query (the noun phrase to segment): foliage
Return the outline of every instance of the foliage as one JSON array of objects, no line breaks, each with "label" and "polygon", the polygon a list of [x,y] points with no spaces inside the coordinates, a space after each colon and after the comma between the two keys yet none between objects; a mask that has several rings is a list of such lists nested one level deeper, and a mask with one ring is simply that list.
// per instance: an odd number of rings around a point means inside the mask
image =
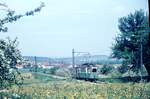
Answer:
[{"label": "foliage", "polygon": [[48,69],[44,69],[44,73],[55,75],[57,70],[60,68],[56,66],[53,67]]},{"label": "foliage", "polygon": [[93,62],[95,64],[103,65],[106,64],[121,64],[122,62],[122,60],[114,59],[108,58],[110,59],[102,60],[101,60]]},{"label": "foliage", "polygon": [[40,67],[37,66],[37,65],[33,65],[35,66],[28,67],[31,72],[39,72],[49,74],[55,75],[57,70],[61,67],[59,67],[55,66],[51,68],[45,68],[47,69]]},{"label": "foliage", "polygon": [[16,39],[12,41],[8,38],[7,40],[0,40],[0,72],[1,70],[0,75],[0,88],[3,88],[11,86],[13,84],[20,84],[18,83],[19,81],[18,82],[17,77],[19,73],[16,68],[16,65],[21,63],[22,59],[20,52],[17,48],[18,42],[17,44],[17,39]]},{"label": "foliage", "polygon": [[[20,85],[22,82],[22,76],[21,78],[20,74],[16,68],[16,65],[20,65],[22,60],[21,54],[19,50],[18,51],[17,46],[18,44],[17,39],[13,40],[13,41],[8,38],[7,40],[2,40],[1,38],[0,43],[0,88],[4,88],[9,87],[13,84],[15,84]],[[3,11],[6,12],[6,16],[5,17],[0,19],[0,32],[7,32],[8,28],[5,26],[7,23],[11,23],[18,20],[19,19],[25,16],[35,15],[33,14],[37,12],[38,12],[44,7],[44,3],[41,3],[41,5],[35,9],[31,11],[27,11],[25,14],[21,14],[17,15],[16,16],[15,11],[9,9],[7,5],[0,3],[0,7],[4,7]]]},{"label": "foliage", "polygon": [[34,65],[32,66],[26,67],[26,66],[24,67],[30,70],[32,72],[39,72],[44,70],[42,68],[37,66],[38,65]]},{"label": "foliage", "polygon": [[130,68],[127,64],[123,62],[123,64],[116,69],[122,74],[128,71]]},{"label": "foliage", "polygon": [[86,82],[78,81],[65,81],[55,82],[52,81],[48,83],[34,84],[29,85],[31,86],[24,86],[24,87],[20,89],[18,88],[11,88],[7,94],[9,94],[7,98],[10,98],[16,96],[21,98],[16,98],[19,99],[32,99],[30,98],[37,99],[149,99],[150,97],[150,93],[149,95],[150,89],[150,85],[148,82],[147,84],[143,83],[134,83],[136,84],[129,83],[121,84],[123,83],[105,84],[98,84]]},{"label": "foliage", "polygon": [[[74,80],[62,80],[58,78],[53,78],[52,76],[39,73],[34,74],[34,73],[30,75],[27,76],[34,76],[32,77],[26,78],[24,82],[25,82],[23,86],[20,88],[16,86],[14,86],[10,89],[8,91],[2,92],[0,93],[1,99],[9,98],[16,99],[105,99],[109,98],[116,99],[149,99],[150,97],[150,84],[148,83],[107,83],[108,81],[109,80],[109,82],[113,82],[113,80],[109,79],[104,83],[94,83],[82,81]],[[22,75],[26,76],[28,74],[26,73]]]},{"label": "foliage", "polygon": [[15,11],[9,9],[7,5],[3,4],[0,4],[0,6],[1,6],[5,7],[4,11],[7,13],[5,17],[0,19],[0,32],[7,32],[8,29],[5,25],[5,24],[14,22],[15,21],[16,21],[21,18],[25,16],[29,16],[33,15],[37,12],[38,12],[44,7],[44,3],[41,3],[41,5],[33,10],[29,11],[28,10],[25,14],[21,14],[17,15],[16,16]]},{"label": "foliage", "polygon": [[[150,49],[148,45],[149,36],[148,29],[148,16],[144,14],[144,11],[142,10],[138,10],[140,11],[134,11],[136,12],[132,14],[132,13],[125,17],[123,17],[119,19],[119,23],[118,27],[120,31],[120,34],[116,37],[115,42],[113,45],[112,50],[113,51],[112,56],[113,57],[124,60],[123,61],[123,63],[126,63],[126,67],[128,65],[133,65],[130,67],[134,67],[132,69],[136,71],[140,69],[141,67],[141,56],[143,61],[143,62],[145,66],[150,63]],[[149,72],[148,68],[146,68],[148,72]],[[143,58],[141,55],[142,52]]]},{"label": "foliage", "polygon": [[67,77],[71,78],[72,76],[70,72],[72,72],[67,68],[62,68],[64,67],[60,68],[55,72],[55,75],[63,77]]},{"label": "foliage", "polygon": [[103,66],[100,71],[101,73],[106,75],[111,72],[114,68],[114,67],[106,64],[104,65]]}]

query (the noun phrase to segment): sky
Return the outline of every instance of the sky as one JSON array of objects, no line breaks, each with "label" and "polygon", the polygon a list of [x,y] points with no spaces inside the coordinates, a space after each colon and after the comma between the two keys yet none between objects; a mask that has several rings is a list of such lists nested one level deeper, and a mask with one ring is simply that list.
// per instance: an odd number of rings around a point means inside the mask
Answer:
[{"label": "sky", "polygon": [[[18,47],[21,51],[22,55],[27,56],[36,56],[59,57],[70,57],[72,53],[71,52],[74,47],[75,51],[88,52],[92,55],[111,55],[111,47],[113,43],[115,38],[119,32],[118,27],[118,19],[121,17],[126,16],[130,13],[134,13],[135,10],[143,9],[145,12],[148,11],[148,5],[147,0],[1,0],[1,2],[5,2],[9,7],[11,9],[15,10],[17,14],[22,14],[35,8],[40,5],[41,1],[45,3],[45,7],[41,11],[40,13],[36,13],[34,16],[24,17],[16,22],[9,24],[5,24],[8,28],[8,33],[0,33],[0,38],[5,38],[9,36],[12,40],[13,38],[18,37],[19,44]],[[5,16],[1,16],[1,18],[3,17]]]}]

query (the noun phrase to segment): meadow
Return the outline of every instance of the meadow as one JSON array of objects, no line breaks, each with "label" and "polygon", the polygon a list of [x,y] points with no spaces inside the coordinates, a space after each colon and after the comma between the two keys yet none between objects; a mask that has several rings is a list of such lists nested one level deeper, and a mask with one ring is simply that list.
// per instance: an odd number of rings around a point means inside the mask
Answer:
[{"label": "meadow", "polygon": [[104,83],[100,82],[96,83],[89,82],[76,80],[70,78],[64,79],[53,78],[52,76],[50,77],[43,76],[43,78],[41,74],[29,74],[29,77],[26,76],[24,83],[24,85],[19,87],[15,86],[14,86],[7,92],[0,96],[2,97],[0,98],[5,98],[5,99],[9,98],[16,99],[150,99],[150,83]]}]

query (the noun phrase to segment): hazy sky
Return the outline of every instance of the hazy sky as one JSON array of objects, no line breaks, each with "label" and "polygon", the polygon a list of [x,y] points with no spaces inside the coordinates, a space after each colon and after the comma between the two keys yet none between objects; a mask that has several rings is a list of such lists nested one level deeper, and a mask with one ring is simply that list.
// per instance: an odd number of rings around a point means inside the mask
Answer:
[{"label": "hazy sky", "polygon": [[40,5],[41,1],[45,3],[46,6],[43,8],[41,12],[36,14],[35,16],[25,17],[14,23],[8,24],[7,25],[9,29],[7,33],[1,33],[0,38],[4,38],[9,36],[13,39],[18,36],[19,44],[19,48],[23,55],[43,56],[54,57],[66,57],[71,56],[71,51],[73,47],[77,51],[84,51],[89,52],[92,54],[96,54],[109,55],[111,52],[110,46],[111,47],[115,37],[119,31],[117,26],[118,24],[118,18],[125,16],[131,12],[134,12],[135,10],[144,9],[144,11],[148,11],[148,7],[147,0],[2,0],[0,1],[5,1],[8,6],[12,9],[16,10],[16,13],[24,13],[24,12],[35,8]]}]

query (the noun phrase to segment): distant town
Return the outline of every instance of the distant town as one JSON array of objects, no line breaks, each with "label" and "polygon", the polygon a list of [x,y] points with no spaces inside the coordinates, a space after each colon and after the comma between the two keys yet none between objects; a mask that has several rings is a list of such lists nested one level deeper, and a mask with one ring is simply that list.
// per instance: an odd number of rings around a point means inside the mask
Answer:
[{"label": "distant town", "polygon": [[[29,56],[23,56],[23,62],[24,60],[23,64],[19,64],[18,63],[17,68],[23,68],[25,66],[36,66],[41,67],[47,69],[45,68],[50,68],[55,66],[64,67],[70,67],[71,69],[72,65],[72,57],[64,58],[53,58],[45,57]],[[75,57],[75,65],[79,65],[83,63],[91,63],[99,65],[108,64],[121,64],[121,60],[113,59],[115,58],[110,58],[109,56],[103,55],[95,55],[91,56],[79,56]]]}]

